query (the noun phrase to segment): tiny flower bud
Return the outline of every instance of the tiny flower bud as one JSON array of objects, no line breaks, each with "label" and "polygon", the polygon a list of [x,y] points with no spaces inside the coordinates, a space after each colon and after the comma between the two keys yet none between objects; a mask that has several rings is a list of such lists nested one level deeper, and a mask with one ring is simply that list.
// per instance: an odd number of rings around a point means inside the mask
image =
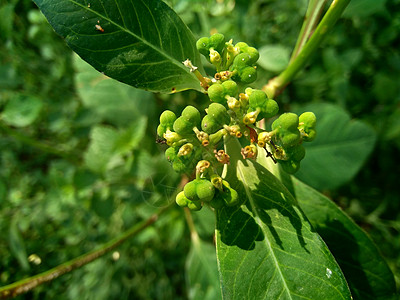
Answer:
[{"label": "tiny flower bud", "polygon": [[175,132],[173,132],[169,130],[167,130],[164,134],[163,136],[166,141],[167,145],[171,146],[174,143],[181,140],[183,138],[180,135]]},{"label": "tiny flower bud", "polygon": [[193,145],[190,143],[188,143],[180,147],[179,151],[178,152],[178,156],[185,156],[191,154],[193,149]]},{"label": "tiny flower bud", "polygon": [[206,160],[202,160],[198,162],[196,166],[196,172],[200,174],[205,172],[210,166],[210,162]]},{"label": "tiny flower bud", "polygon": [[254,159],[257,157],[257,149],[256,145],[252,144],[243,148],[242,148],[241,152],[243,159],[249,159],[247,158]]},{"label": "tiny flower bud", "polygon": [[220,163],[225,164],[229,164],[230,160],[230,156],[223,150],[218,150],[220,151],[214,150],[214,153],[216,158]]}]

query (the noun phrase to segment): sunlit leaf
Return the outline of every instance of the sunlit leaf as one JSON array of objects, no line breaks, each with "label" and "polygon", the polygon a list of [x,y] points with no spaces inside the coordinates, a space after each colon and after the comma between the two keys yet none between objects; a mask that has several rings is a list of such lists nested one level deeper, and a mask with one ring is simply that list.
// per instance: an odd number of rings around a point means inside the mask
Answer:
[{"label": "sunlit leaf", "polygon": [[[227,177],[229,181],[237,190],[245,203],[238,207],[225,207],[217,211],[217,255],[219,263],[223,296],[227,299],[338,299],[351,299],[347,284],[339,267],[323,241],[313,229],[301,210],[296,204],[294,198],[277,178],[257,162],[239,159],[236,164],[233,159],[227,170]],[[227,148],[233,156],[240,151],[240,145],[234,140],[229,143]]]},{"label": "sunlit leaf", "polygon": [[189,89],[202,90],[198,80],[182,62],[189,58],[195,66],[201,67],[200,58],[195,45],[195,39],[188,28],[170,7],[160,0],[143,0],[133,1],[111,0],[96,1],[70,0],[35,0],[37,4],[57,33],[64,37],[69,46],[91,65],[108,76],[138,88],[158,92],[171,92]]},{"label": "sunlit leaf", "polygon": [[0,116],[8,125],[19,127],[24,127],[32,124],[36,120],[39,115],[43,105],[42,99],[35,97],[26,95],[18,94],[10,98]]}]

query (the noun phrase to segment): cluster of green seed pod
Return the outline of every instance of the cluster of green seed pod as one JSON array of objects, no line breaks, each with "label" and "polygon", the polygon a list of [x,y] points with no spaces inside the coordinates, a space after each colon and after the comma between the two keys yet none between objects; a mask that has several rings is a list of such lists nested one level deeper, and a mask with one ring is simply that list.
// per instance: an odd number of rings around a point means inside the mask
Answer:
[{"label": "cluster of green seed pod", "polygon": [[[226,206],[234,206],[241,203],[237,191],[225,180],[220,176],[223,165],[230,164],[230,156],[224,152],[222,139],[229,136],[240,139],[241,144],[245,145],[241,150],[242,159],[256,159],[260,148],[264,148],[267,154],[275,163],[279,163],[285,171],[291,174],[297,171],[305,154],[303,142],[313,141],[316,134],[315,128],[316,120],[314,113],[306,112],[299,116],[293,113],[284,113],[273,121],[270,132],[256,126],[258,121],[273,118],[278,114],[279,108],[276,101],[269,98],[264,91],[244,86],[255,80],[256,76],[255,64],[259,57],[258,51],[242,42],[235,44],[231,40],[227,42],[222,34],[215,34],[209,37],[204,37],[198,40],[196,45],[200,53],[204,55],[216,68],[216,72],[213,78],[203,77],[211,103],[205,110],[205,114],[200,112],[193,106],[187,106],[178,118],[172,111],[164,111],[160,117],[160,124],[157,129],[158,136],[162,138],[169,147],[164,154],[175,171],[196,177],[192,181],[188,182],[176,198],[176,202],[179,206],[186,207],[192,210],[200,210],[205,203],[216,209]],[[198,69],[190,64],[190,60],[184,63],[191,67],[191,71]]]},{"label": "cluster of green seed pod", "polygon": [[312,112],[306,112],[298,116],[293,113],[284,113],[271,124],[272,131],[269,132],[265,131],[259,133],[258,138],[258,142],[259,146],[264,147],[268,144],[274,156],[278,161],[286,172],[293,175],[300,167],[300,162],[305,156],[305,150],[302,144],[303,141],[307,142],[311,141],[315,138],[316,130],[315,132],[316,118]]},{"label": "cluster of green seed pod", "polygon": [[255,65],[259,57],[259,53],[257,49],[249,46],[245,42],[240,42],[234,45],[232,40],[226,42],[224,35],[217,33],[208,37],[202,37],[197,41],[196,46],[200,53],[206,57],[217,69],[216,79],[226,80],[232,78],[233,80],[247,84],[254,82],[257,77],[256,67]]}]

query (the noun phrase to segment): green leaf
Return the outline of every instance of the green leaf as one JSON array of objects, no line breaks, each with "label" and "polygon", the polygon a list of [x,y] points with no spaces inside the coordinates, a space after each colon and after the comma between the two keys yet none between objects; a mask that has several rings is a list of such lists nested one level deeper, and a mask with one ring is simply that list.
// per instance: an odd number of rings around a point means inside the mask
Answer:
[{"label": "green leaf", "polygon": [[[123,173],[129,172],[132,161],[132,156],[131,151],[139,146],[139,144],[144,135],[145,129],[147,124],[145,116],[137,120],[124,130],[118,130],[110,126],[103,125],[99,125],[93,128],[90,134],[90,143],[88,149],[84,155],[85,164],[90,170],[96,173],[105,174],[109,172],[113,177],[117,177]],[[117,173],[112,175],[112,171],[117,171]]]},{"label": "green leaf", "polygon": [[195,46],[195,39],[188,28],[170,7],[160,0],[141,0],[135,1],[113,0],[94,1],[72,0],[34,0],[57,33],[64,37],[69,46],[86,61],[98,70],[108,76],[138,88],[156,92],[170,92],[191,89],[201,90],[199,82],[193,73],[181,63],[189,58],[194,65],[201,68],[200,56]]},{"label": "green leaf", "polygon": [[380,254],[376,246],[363,230],[358,226],[340,209],[329,199],[320,193],[293,177],[292,176],[294,193],[299,204],[313,226],[324,240],[339,264],[346,278],[352,293],[354,299],[366,300],[385,299],[397,299],[395,295],[396,291],[396,286],[393,274],[388,266]]},{"label": "green leaf", "polygon": [[149,116],[153,112],[155,105],[153,94],[142,90],[137,89],[112,79],[98,72],[92,67],[76,55],[74,58],[74,64],[77,72],[75,76],[76,85],[76,89],[82,101],[83,105],[91,111],[95,112],[101,119],[117,125],[125,125],[131,121],[144,115]]},{"label": "green leaf", "polygon": [[296,173],[296,177],[313,187],[319,189],[333,189],[345,183],[353,178],[361,168],[367,158],[373,150],[376,138],[376,133],[372,128],[365,123],[357,120],[351,120],[349,114],[340,108],[334,105],[321,103],[309,105],[301,111],[313,111],[317,117],[317,137],[312,143],[302,143],[306,149],[306,157],[302,160],[300,170]]},{"label": "green leaf", "polygon": [[266,70],[271,71],[275,73],[278,73],[284,70],[287,66],[289,62],[290,54],[290,49],[286,47],[279,45],[265,45],[259,49],[260,57],[258,61],[259,65]]},{"label": "green leaf", "polygon": [[344,11],[343,16],[344,17],[350,18],[355,17],[365,18],[377,13],[381,13],[386,11],[385,4],[386,6],[386,0],[352,0]]},{"label": "green leaf", "polygon": [[[231,299],[351,299],[350,293],[342,272],[325,244],[319,236],[312,228],[292,196],[278,179],[257,162],[246,160],[237,159],[240,154],[240,146],[235,138],[227,142],[227,150],[231,157],[231,163],[227,168],[226,177],[230,184],[238,190],[240,197],[246,202],[238,207],[225,207],[217,211],[217,254],[224,298]],[[260,162],[266,162],[266,156],[262,152]]]},{"label": "green leaf", "polygon": [[20,94],[16,94],[8,101],[0,117],[2,119],[9,125],[17,127],[23,127],[31,125],[35,121],[39,115],[43,105],[42,100],[33,96],[24,95]]},{"label": "green leaf", "polygon": [[203,241],[196,235],[192,237],[191,248],[186,261],[186,268],[188,292],[189,299],[194,300],[208,300],[221,299],[221,289],[219,283],[219,279],[215,247],[211,244]]}]

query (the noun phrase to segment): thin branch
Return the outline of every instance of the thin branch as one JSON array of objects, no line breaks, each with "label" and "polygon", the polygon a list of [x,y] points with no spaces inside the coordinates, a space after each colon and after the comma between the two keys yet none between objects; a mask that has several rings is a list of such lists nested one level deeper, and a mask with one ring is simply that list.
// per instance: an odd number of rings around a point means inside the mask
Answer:
[{"label": "thin branch", "polygon": [[312,35],[298,55],[282,73],[268,82],[269,83],[262,88],[270,98],[275,98],[290,82],[299,71],[303,68],[310,57],[317,49],[323,40],[328,34],[342,14],[344,10],[351,0],[333,0],[327,12]]},{"label": "thin branch", "polygon": [[118,237],[98,248],[49,270],[42,273],[16,282],[2,287],[0,287],[0,299],[6,299],[18,296],[19,295],[25,293],[42,284],[53,280],[65,274],[81,267],[93,261],[114,249],[130,238],[136,235],[143,230],[154,223],[162,213],[172,206],[167,206],[162,208],[156,213],[148,219],[137,224],[123,233]]},{"label": "thin branch", "polygon": [[319,21],[323,11],[323,9],[327,1],[328,0],[309,0],[309,2],[305,18],[294,49],[291,56],[289,64],[297,57],[300,51],[301,51],[313,32]]}]

